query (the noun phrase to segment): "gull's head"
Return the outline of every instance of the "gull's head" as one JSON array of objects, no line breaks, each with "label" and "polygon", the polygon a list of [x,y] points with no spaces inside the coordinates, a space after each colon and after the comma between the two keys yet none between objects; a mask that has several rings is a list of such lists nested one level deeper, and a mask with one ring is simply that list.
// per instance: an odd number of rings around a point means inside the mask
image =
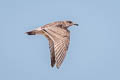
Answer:
[{"label": "gull's head", "polygon": [[64,21],[65,25],[68,27],[73,26],[73,25],[77,26],[79,25],[71,21]]}]

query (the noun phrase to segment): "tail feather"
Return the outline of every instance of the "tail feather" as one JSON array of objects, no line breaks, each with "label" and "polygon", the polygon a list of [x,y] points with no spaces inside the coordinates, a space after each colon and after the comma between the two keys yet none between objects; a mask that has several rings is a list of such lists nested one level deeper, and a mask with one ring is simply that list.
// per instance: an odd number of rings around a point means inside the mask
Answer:
[{"label": "tail feather", "polygon": [[30,32],[26,32],[26,34],[31,35],[35,35],[37,33],[34,31],[28,31]]}]

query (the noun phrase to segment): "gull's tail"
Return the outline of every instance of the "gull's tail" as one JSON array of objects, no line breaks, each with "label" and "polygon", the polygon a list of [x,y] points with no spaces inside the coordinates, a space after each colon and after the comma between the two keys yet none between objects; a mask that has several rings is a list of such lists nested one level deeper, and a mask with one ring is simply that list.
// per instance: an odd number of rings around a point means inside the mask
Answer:
[{"label": "gull's tail", "polygon": [[31,35],[35,35],[36,33],[36,31],[34,30],[32,31],[26,32],[26,34]]},{"label": "gull's tail", "polygon": [[26,32],[26,34],[31,35],[42,34],[43,34],[43,31],[41,30],[34,30]]}]

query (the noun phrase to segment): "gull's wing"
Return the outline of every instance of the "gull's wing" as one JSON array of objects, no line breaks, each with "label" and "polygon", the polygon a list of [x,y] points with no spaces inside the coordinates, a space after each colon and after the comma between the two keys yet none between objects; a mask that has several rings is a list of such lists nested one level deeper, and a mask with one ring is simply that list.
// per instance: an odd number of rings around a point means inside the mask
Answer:
[{"label": "gull's wing", "polygon": [[[49,43],[49,47],[51,56],[51,66],[53,67],[55,64],[55,58],[54,47],[54,43],[50,37],[49,38],[49,34],[46,35],[46,33],[43,35],[48,39]],[[44,31],[46,32],[45,29]]]},{"label": "gull's wing", "polygon": [[[44,31],[47,36],[49,36],[50,40],[49,41],[50,47],[52,44],[52,47],[50,48],[51,54],[53,53],[51,52],[54,52],[55,58],[56,67],[59,68],[61,65],[66,55],[67,50],[68,50],[69,43],[70,39],[69,41],[70,37],[70,33],[67,29],[63,29],[59,27],[52,27],[54,26],[50,27],[44,28]],[[51,51],[51,49],[53,50],[54,48],[54,50],[55,51]],[[52,56],[54,55],[50,55]]]},{"label": "gull's wing", "polygon": [[55,64],[55,56],[54,49],[54,45],[53,41],[49,38],[49,45],[51,56],[51,66],[53,67]]},{"label": "gull's wing", "polygon": [[69,39],[66,37],[61,39],[60,40],[55,42],[54,46],[55,54],[56,66],[58,69],[61,65],[66,55],[66,53],[68,49],[69,43]]}]

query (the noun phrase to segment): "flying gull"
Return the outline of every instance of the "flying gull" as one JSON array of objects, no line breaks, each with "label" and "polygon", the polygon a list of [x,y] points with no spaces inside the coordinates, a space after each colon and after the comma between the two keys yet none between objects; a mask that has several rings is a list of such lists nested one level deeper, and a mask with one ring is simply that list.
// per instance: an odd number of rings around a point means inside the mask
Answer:
[{"label": "flying gull", "polygon": [[55,21],[57,22],[53,22],[37,28],[31,31],[27,32],[25,32],[29,35],[35,35],[39,34],[43,35],[47,38],[49,42],[49,46],[51,55],[51,66],[54,67],[55,63],[57,68],[59,68],[61,65],[66,55],[66,51],[67,52],[70,40],[70,30],[69,32],[68,27],[75,25],[78,26],[78,24],[76,24],[71,21]]}]

